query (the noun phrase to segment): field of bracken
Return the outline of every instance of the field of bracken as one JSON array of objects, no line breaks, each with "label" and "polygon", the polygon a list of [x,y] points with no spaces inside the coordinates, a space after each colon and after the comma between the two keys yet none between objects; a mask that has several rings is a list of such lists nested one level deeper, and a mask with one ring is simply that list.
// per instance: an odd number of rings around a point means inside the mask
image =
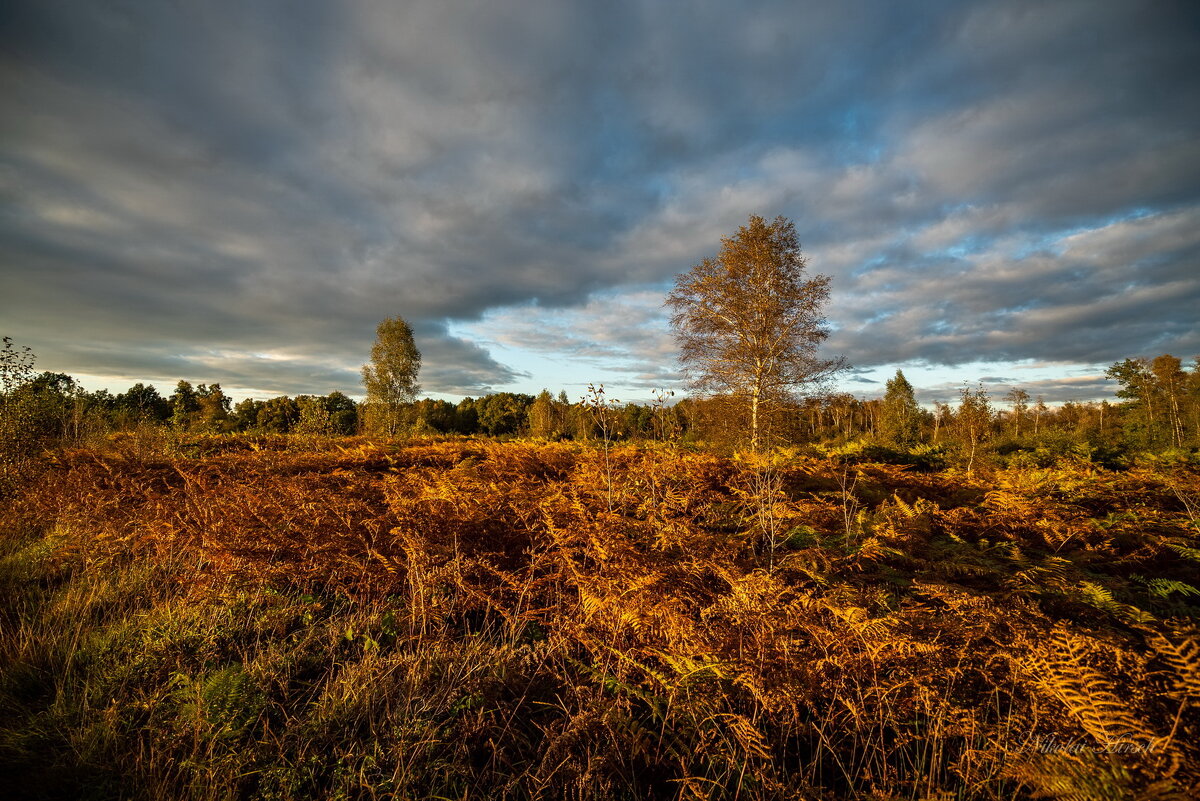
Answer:
[{"label": "field of bracken", "polygon": [[106,449],[65,451],[5,508],[0,539],[0,789],[6,798],[254,799],[949,798],[1183,799],[1200,792],[1200,472],[1184,464],[1147,462],[1116,473],[1078,462],[1041,470],[933,471],[790,451],[729,457],[659,445],[611,446],[457,439],[388,445],[358,439],[292,444],[286,438],[212,437],[165,455],[117,438]]}]

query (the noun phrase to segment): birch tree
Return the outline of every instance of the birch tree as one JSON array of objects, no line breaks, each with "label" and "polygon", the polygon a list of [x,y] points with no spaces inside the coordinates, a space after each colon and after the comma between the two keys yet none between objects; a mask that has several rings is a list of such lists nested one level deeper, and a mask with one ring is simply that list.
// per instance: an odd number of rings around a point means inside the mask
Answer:
[{"label": "birch tree", "polygon": [[361,369],[367,397],[365,407],[367,429],[373,433],[393,437],[399,434],[403,424],[405,408],[415,400],[421,389],[416,380],[421,366],[421,355],[415,344],[412,329],[406,321],[399,317],[383,320],[377,328],[377,336],[371,352],[371,363]]},{"label": "birch tree", "polygon": [[1022,423],[1029,407],[1029,402],[1031,397],[1027,391],[1021,388],[1014,387],[1006,394],[1005,399],[1010,405],[1015,438],[1020,440]]},{"label": "birch tree", "polygon": [[977,453],[984,442],[990,438],[994,414],[987,391],[980,383],[975,389],[966,384],[960,391],[960,404],[955,415],[955,424],[959,438],[968,455],[966,474],[972,475]]},{"label": "birch tree", "polygon": [[759,448],[765,407],[815,385],[843,366],[842,359],[820,359],[816,350],[829,334],[822,311],[829,295],[829,277],[821,275],[809,277],[793,223],[780,216],[770,223],[753,215],[733,236],[723,239],[718,256],[706,259],[678,277],[665,303],[672,311],[671,323],[681,350],[680,359],[693,389],[704,395],[727,395],[738,401],[746,411],[751,447]]}]

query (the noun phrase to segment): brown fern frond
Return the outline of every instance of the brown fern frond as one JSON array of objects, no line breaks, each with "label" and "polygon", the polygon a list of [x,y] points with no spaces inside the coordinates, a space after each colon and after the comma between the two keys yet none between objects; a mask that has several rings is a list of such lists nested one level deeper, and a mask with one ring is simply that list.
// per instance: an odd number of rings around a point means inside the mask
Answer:
[{"label": "brown fern frond", "polygon": [[1067,801],[1127,801],[1135,796],[1135,779],[1126,768],[1105,762],[1094,752],[1084,750],[1076,752],[1041,754],[1010,763],[1005,774],[1030,788],[1034,797]]},{"label": "brown fern frond", "polygon": [[1186,637],[1178,643],[1174,643],[1165,637],[1155,633],[1150,636],[1149,641],[1154,650],[1173,670],[1171,678],[1175,690],[1187,698],[1200,698],[1200,641],[1193,637]]},{"label": "brown fern frond", "polygon": [[1133,714],[1115,692],[1111,683],[1102,673],[1089,665],[1089,645],[1081,637],[1060,628],[1053,633],[1046,656],[1033,659],[1028,666],[1033,674],[1035,685],[1061,702],[1089,735],[1102,744],[1133,738],[1142,741],[1153,741],[1158,736]]}]

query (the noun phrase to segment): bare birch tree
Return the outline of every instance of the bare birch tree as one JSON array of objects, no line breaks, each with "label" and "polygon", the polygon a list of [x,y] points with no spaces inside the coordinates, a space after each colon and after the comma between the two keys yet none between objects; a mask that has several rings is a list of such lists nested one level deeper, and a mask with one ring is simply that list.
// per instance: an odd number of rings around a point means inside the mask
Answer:
[{"label": "bare birch tree", "polygon": [[702,394],[727,395],[745,403],[752,448],[759,448],[764,405],[793,396],[799,389],[817,384],[845,365],[842,359],[818,359],[817,348],[829,335],[821,310],[829,297],[829,277],[821,275],[808,277],[793,223],[781,216],[768,224],[760,216],[754,216],[732,236],[724,239],[718,257],[706,259],[678,277],[665,303],[673,312],[671,320],[691,387]]},{"label": "bare birch tree", "polygon": [[955,415],[955,426],[962,445],[967,452],[967,475],[972,475],[977,455],[984,442],[990,438],[994,415],[989,396],[981,383],[975,389],[965,384],[960,390],[960,404]]}]

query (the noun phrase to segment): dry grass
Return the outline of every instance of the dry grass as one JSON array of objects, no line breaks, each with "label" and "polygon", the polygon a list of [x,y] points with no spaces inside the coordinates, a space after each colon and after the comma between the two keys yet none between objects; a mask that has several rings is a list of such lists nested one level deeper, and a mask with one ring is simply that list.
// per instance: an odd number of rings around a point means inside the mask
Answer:
[{"label": "dry grass", "polygon": [[362,443],[295,452],[263,442],[213,440],[172,458],[125,451],[65,453],[8,513],[0,653],[0,755],[14,782],[46,781],[46,796],[90,786],[98,798],[1023,798],[1186,798],[1198,789],[1200,668],[1196,628],[1200,536],[1184,498],[1200,496],[1195,472],[1012,471],[977,480],[781,454],[730,459],[672,449],[458,441],[391,447]]}]

